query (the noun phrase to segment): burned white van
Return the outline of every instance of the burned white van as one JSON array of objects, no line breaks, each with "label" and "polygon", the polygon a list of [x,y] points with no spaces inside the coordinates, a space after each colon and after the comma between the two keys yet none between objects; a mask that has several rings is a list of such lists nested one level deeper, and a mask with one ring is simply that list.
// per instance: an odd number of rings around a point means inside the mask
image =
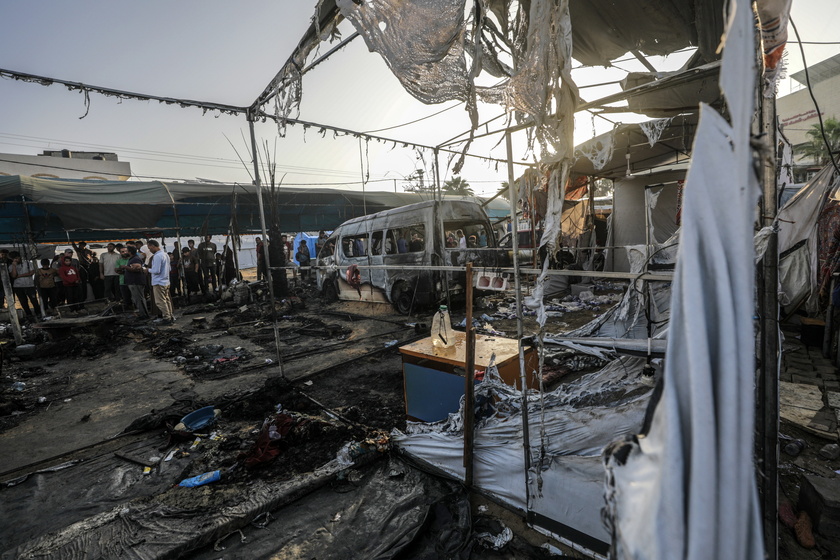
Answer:
[{"label": "burned white van", "polygon": [[446,301],[448,288],[450,298],[465,293],[465,272],[437,272],[423,267],[444,266],[462,266],[471,261],[477,270],[475,284],[478,289],[501,289],[508,284],[498,268],[507,266],[507,253],[497,248],[490,222],[481,206],[473,202],[444,200],[417,203],[349,220],[337,228],[326,242],[318,257],[317,286],[327,299],[391,303],[400,313],[407,314],[411,310]]}]

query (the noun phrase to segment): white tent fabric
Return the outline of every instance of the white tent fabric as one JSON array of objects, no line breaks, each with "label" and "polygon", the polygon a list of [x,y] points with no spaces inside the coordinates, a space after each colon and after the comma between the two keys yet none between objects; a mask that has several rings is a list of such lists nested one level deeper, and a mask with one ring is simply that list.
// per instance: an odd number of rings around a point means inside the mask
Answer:
[{"label": "white tent fabric", "polygon": [[836,192],[838,184],[833,167],[827,166],[793,197],[777,214],[777,223],[779,228],[778,243],[780,255],[780,279],[783,305],[794,307],[803,299],[807,297],[806,310],[810,313],[817,313],[819,304],[818,283],[819,264],[818,259],[818,220],[826,200],[837,197]]},{"label": "white tent fabric", "polygon": [[[623,357],[610,363],[602,369],[544,395],[542,399],[534,392],[528,396],[529,415],[531,419],[531,469],[527,474],[527,490],[524,456],[520,392],[502,382],[489,369],[484,381],[476,386],[476,402],[484,402],[492,406],[491,414],[476,422],[475,439],[474,486],[519,510],[541,516],[565,527],[567,532],[559,536],[567,538],[577,532],[601,543],[601,551],[610,539],[601,521],[601,513],[604,470],[600,460],[601,449],[618,434],[630,434],[640,430],[651,391],[650,383],[641,375],[644,359]],[[410,423],[405,433],[395,430],[391,440],[402,450],[460,480],[463,476],[463,398],[460,411],[445,421],[433,424]]]},{"label": "white tent fabric", "polygon": [[[626,177],[615,182],[612,218],[613,234],[612,245],[619,248],[612,251],[613,256],[611,270],[626,272],[631,270],[628,253],[625,247],[635,245],[644,245],[646,241],[645,228],[646,224],[645,213],[649,212],[649,223],[652,234],[650,238],[652,244],[664,242],[674,234],[678,228],[676,219],[678,210],[678,186],[676,182],[684,179],[685,171],[668,171],[655,174]],[[654,208],[649,208],[647,201],[651,194],[657,198],[653,202]],[[665,183],[664,187],[651,189],[645,187]]]},{"label": "white tent fabric", "polygon": [[732,126],[708,106],[703,106],[686,188],[679,258],[673,288],[670,331],[662,397],[655,410],[648,437],[612,447],[604,456],[608,471],[607,498],[617,558],[654,560],[735,558],[758,560],[764,557],[753,461],[754,385],[753,278],[753,231],[757,181],[753,171],[749,132],[753,113],[754,63],[752,11],[748,0],[735,0],[730,5],[730,19],[723,59],[722,84],[732,116]]}]

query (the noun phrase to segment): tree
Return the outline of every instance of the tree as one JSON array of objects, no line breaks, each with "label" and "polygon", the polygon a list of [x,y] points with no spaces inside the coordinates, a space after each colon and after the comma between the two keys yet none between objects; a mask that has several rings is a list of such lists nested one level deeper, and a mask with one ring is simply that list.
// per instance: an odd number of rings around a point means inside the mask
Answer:
[{"label": "tree", "polygon": [[[796,152],[800,155],[811,158],[817,165],[826,165],[831,161],[819,123],[812,126],[807,132],[808,140],[805,144],[797,147]],[[840,150],[840,121],[834,118],[829,118],[824,121],[825,136],[831,148],[831,152],[834,153]]]},{"label": "tree", "polygon": [[434,191],[434,185],[432,184],[427,185],[425,181],[425,174],[423,169],[417,169],[406,177],[405,178],[408,183],[404,188],[405,192],[426,193]]},{"label": "tree", "polygon": [[510,201],[509,186],[508,182],[504,180],[501,184],[499,191],[497,191],[497,196],[506,200]]},{"label": "tree", "polygon": [[459,176],[456,176],[445,182],[442,188],[444,194],[467,196],[474,196],[474,192],[467,182]]}]

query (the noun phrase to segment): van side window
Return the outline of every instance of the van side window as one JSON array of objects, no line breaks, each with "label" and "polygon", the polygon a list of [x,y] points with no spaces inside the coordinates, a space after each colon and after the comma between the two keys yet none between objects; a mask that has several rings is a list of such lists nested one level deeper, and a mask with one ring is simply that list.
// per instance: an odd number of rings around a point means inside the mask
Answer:
[{"label": "van side window", "polygon": [[421,225],[406,227],[407,233],[405,237],[408,243],[408,252],[413,253],[420,252],[424,252],[426,243],[425,240],[425,226],[421,224]]},{"label": "van side window", "polygon": [[362,257],[367,255],[367,235],[364,234],[360,235],[342,237],[342,249],[344,257]]},{"label": "van side window", "polygon": [[[394,230],[388,230],[385,245],[385,254],[390,255],[398,253],[398,240]],[[407,252],[407,244],[406,244],[403,252]]]},{"label": "van side window", "polygon": [[383,254],[383,231],[378,231],[371,234],[371,255],[379,255]]},{"label": "van side window", "polygon": [[421,224],[391,229],[387,231],[386,245],[386,254],[395,254],[420,253],[425,252],[425,226]]},{"label": "van side window", "polygon": [[483,222],[455,221],[451,222],[444,222],[444,239],[446,248],[454,249],[461,248],[481,248],[495,245],[494,244],[491,237],[493,233],[489,233]]}]

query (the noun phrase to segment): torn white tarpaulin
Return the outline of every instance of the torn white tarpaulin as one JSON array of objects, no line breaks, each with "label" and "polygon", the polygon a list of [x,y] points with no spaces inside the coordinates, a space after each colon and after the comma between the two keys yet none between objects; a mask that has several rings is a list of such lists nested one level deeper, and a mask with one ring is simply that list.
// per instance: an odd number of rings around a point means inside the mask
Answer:
[{"label": "torn white tarpaulin", "polygon": [[657,119],[640,123],[639,126],[646,136],[648,140],[650,147],[653,147],[658,141],[664,129],[669,126],[674,117],[669,118]]},{"label": "torn white tarpaulin", "polygon": [[608,134],[599,136],[578,145],[575,150],[575,162],[580,156],[585,157],[592,162],[594,169],[600,171],[612,158],[615,141],[614,134],[610,133]]},{"label": "torn white tarpaulin", "polygon": [[[609,363],[606,367],[543,395],[532,392],[528,398],[532,447],[530,451],[532,470],[527,477],[532,506],[531,512],[606,543],[608,536],[601,523],[602,492],[604,471],[598,456],[602,447],[617,434],[630,434],[641,427],[651,388],[648,380],[642,374],[644,359],[626,357]],[[477,414],[475,436],[474,485],[520,510],[527,509],[526,484],[521,411],[521,393],[501,382],[491,368],[476,389]],[[433,424],[409,423],[405,433],[395,430],[391,439],[398,448],[460,480],[464,477],[462,420],[460,410],[446,421]],[[542,442],[534,437],[542,433]]]},{"label": "torn white tarpaulin", "polygon": [[819,226],[820,218],[827,201],[838,199],[837,189],[840,183],[835,175],[834,167],[828,165],[810,181],[778,212],[776,222],[779,228],[778,243],[780,258],[780,280],[787,305],[797,305],[806,297],[806,310],[812,314],[819,310],[820,265],[819,260]]},{"label": "torn white tarpaulin", "polygon": [[[671,291],[670,282],[633,280],[619,303],[585,325],[565,334],[564,337],[601,337],[642,339],[650,337],[659,339],[666,336],[670,317]],[[660,245],[628,247],[632,272],[642,274],[645,269],[645,265],[648,261],[659,265],[673,264],[676,260],[679,236],[679,231]]]},{"label": "torn white tarpaulin", "polygon": [[776,226],[766,226],[759,230],[754,236],[755,256],[754,260],[756,264],[762,259],[766,251],[768,243],[770,238],[770,234],[776,230]]},{"label": "torn white tarpaulin", "polygon": [[753,299],[754,281],[752,227],[758,192],[750,144],[750,124],[753,117],[754,73],[753,23],[751,5],[747,0],[732,1],[721,78],[733,125],[708,106],[703,106],[686,185],[679,258],[673,286],[672,319],[662,393],[647,437],[614,445],[604,455],[609,474],[606,481],[607,515],[613,533],[615,558],[656,560],[733,558],[758,560],[764,557],[753,460],[754,396],[754,364]]}]

